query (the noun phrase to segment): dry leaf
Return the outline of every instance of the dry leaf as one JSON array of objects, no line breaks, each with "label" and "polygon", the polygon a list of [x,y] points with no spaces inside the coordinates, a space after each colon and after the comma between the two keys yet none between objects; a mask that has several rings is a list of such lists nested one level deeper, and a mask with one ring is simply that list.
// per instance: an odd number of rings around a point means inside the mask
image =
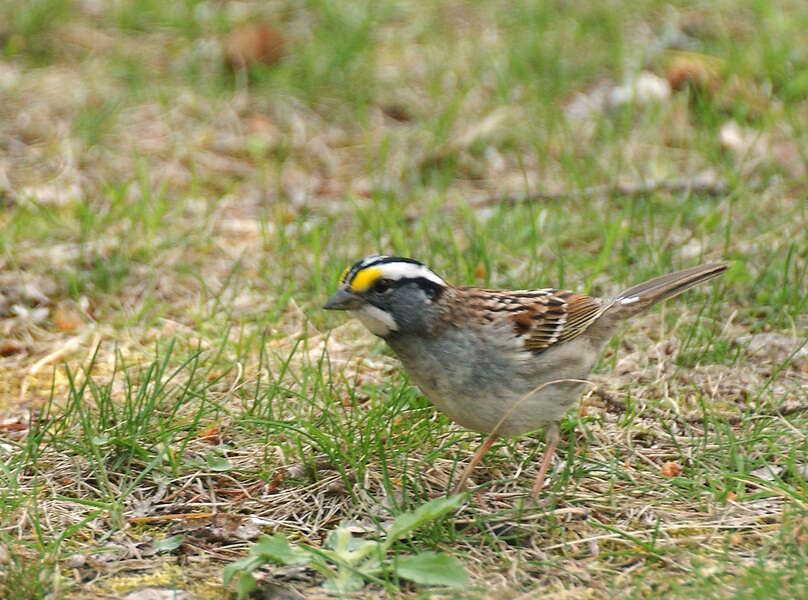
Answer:
[{"label": "dry leaf", "polygon": [[6,357],[25,352],[25,346],[20,342],[16,340],[9,340],[11,339],[0,342],[0,357]]},{"label": "dry leaf", "polygon": [[269,484],[267,489],[267,493],[272,493],[280,486],[284,479],[285,475],[284,471],[278,471],[273,477]]},{"label": "dry leaf", "polygon": [[268,65],[276,64],[284,54],[284,39],[280,32],[272,26],[266,23],[258,23],[242,26],[230,32],[225,42],[225,56],[230,67],[235,70],[244,68],[250,64],[261,63]]},{"label": "dry leaf", "polygon": [[83,323],[82,317],[78,310],[68,305],[60,305],[54,310],[53,319],[55,325],[60,331],[69,332],[77,330]]},{"label": "dry leaf", "polygon": [[215,424],[211,426],[198,433],[193,437],[201,441],[208,443],[218,443],[220,436],[220,428],[218,424]]},{"label": "dry leaf", "polygon": [[670,478],[675,477],[682,473],[683,467],[677,463],[668,461],[661,466],[660,470],[663,476]]},{"label": "dry leaf", "polygon": [[671,88],[678,91],[687,88],[711,92],[715,91],[720,85],[720,77],[715,67],[716,61],[715,57],[706,56],[692,53],[676,56],[671,63],[665,76]]}]

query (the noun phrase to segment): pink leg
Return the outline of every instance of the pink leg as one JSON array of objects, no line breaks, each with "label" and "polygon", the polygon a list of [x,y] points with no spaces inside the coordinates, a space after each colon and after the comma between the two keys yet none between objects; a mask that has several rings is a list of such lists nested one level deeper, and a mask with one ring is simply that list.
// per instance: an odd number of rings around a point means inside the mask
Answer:
[{"label": "pink leg", "polygon": [[491,446],[495,440],[495,435],[489,435],[480,446],[464,471],[459,481],[455,487],[454,492],[457,493],[464,491],[465,484],[474,469]]},{"label": "pink leg", "polygon": [[558,445],[560,438],[560,433],[558,423],[553,423],[546,429],[545,438],[546,448],[537,477],[531,491],[531,495],[536,502],[538,502],[539,495],[542,488],[545,476],[550,464],[553,455]]}]

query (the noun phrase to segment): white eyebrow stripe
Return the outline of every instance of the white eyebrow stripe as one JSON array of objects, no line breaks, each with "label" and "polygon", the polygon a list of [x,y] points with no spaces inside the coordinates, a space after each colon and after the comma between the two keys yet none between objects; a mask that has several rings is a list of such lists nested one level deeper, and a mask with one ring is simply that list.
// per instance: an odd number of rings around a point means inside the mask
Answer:
[{"label": "white eyebrow stripe", "polygon": [[380,260],[389,258],[389,255],[374,255],[363,258],[357,270],[360,270],[370,265],[371,264]]},{"label": "white eyebrow stripe", "polygon": [[423,278],[444,287],[447,286],[446,282],[439,277],[427,267],[419,264],[404,262],[391,262],[378,265],[378,267],[381,271],[384,278],[396,280],[405,279]]}]

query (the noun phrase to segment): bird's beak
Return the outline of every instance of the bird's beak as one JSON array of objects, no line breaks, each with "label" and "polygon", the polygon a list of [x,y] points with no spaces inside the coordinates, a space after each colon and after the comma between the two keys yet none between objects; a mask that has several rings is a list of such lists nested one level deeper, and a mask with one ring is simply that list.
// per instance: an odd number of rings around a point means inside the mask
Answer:
[{"label": "bird's beak", "polygon": [[329,310],[353,310],[358,308],[362,303],[361,298],[343,286],[338,289],[326,302],[323,306],[324,309]]}]

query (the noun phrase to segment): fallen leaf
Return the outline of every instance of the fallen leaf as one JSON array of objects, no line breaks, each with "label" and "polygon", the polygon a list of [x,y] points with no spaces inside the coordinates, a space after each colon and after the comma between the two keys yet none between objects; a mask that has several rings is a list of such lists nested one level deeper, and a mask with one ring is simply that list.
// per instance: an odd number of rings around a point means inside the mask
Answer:
[{"label": "fallen leaf", "polygon": [[266,65],[276,64],[283,57],[285,44],[282,34],[274,27],[267,23],[256,23],[242,26],[230,32],[225,41],[224,50],[226,59],[231,68],[235,70],[242,69],[253,63],[262,63]]},{"label": "fallen leaf", "polygon": [[268,494],[274,492],[280,485],[284,479],[284,471],[278,471],[273,477],[268,486],[267,490]]},{"label": "fallen leaf", "polygon": [[71,332],[77,330],[83,323],[82,316],[78,310],[68,305],[60,305],[54,310],[53,319],[55,325],[60,331],[67,332]]},{"label": "fallen leaf", "polygon": [[694,53],[679,54],[671,63],[665,77],[671,88],[678,91],[688,88],[704,91],[713,92],[720,86],[720,78],[716,66],[717,58]]},{"label": "fallen leaf", "polygon": [[682,473],[683,467],[677,463],[668,461],[661,466],[660,470],[663,476],[670,478],[675,477]]},{"label": "fallen leaf", "polygon": [[198,433],[193,437],[199,440],[208,443],[218,443],[220,435],[220,428],[218,424],[214,424]]},{"label": "fallen leaf", "polygon": [[11,356],[17,354],[23,353],[25,351],[25,347],[20,341],[8,339],[0,343],[0,356],[5,357]]}]

